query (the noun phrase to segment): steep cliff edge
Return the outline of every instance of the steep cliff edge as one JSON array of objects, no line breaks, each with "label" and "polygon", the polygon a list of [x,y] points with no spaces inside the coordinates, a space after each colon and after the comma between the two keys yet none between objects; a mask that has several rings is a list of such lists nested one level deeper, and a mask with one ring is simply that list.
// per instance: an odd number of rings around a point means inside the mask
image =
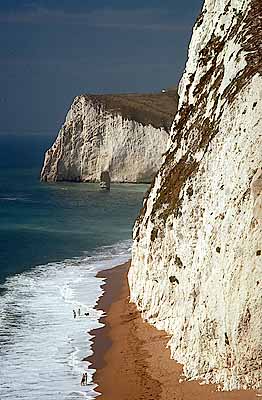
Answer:
[{"label": "steep cliff edge", "polygon": [[262,2],[258,0],[206,0],[201,14],[194,28],[185,72],[179,86],[179,105],[164,163],[156,177],[135,225],[132,263],[129,273],[131,300],[136,303],[144,318],[158,328],[166,330],[171,336],[170,343],[171,357],[184,364],[184,372],[187,378],[201,378],[207,382],[219,383],[225,390],[244,388],[258,388],[261,384],[261,365],[262,359],[261,336],[262,207],[262,117]]},{"label": "steep cliff edge", "polygon": [[102,95],[82,95],[75,98],[64,123],[53,146],[46,153],[41,175],[41,181],[99,181],[101,172],[108,171],[112,182],[151,182],[153,177],[158,170],[161,164],[162,155],[166,150],[168,135],[177,106],[177,91],[171,90],[164,93],[150,94]]}]

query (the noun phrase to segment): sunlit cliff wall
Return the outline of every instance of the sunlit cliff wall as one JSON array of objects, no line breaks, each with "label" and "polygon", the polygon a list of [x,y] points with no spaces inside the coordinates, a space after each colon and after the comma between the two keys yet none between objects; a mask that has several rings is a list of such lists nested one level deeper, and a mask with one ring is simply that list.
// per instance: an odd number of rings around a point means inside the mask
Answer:
[{"label": "sunlit cliff wall", "polygon": [[177,107],[177,90],[171,90],[164,93],[148,94],[104,95],[82,95],[75,98],[68,113],[65,121],[53,145],[46,153],[41,175],[42,181],[71,181],[88,182],[99,181],[101,173],[105,171],[109,173],[112,182],[151,182],[161,164],[162,156],[166,149],[174,111]]},{"label": "sunlit cliff wall", "polygon": [[203,378],[206,382],[219,383],[226,390],[238,388],[257,388],[261,383],[261,339],[262,203],[262,63],[261,59],[262,39],[262,2],[258,0],[206,0],[201,14],[194,27],[186,68],[179,87],[179,108],[173,124],[168,152],[149,193],[134,228],[134,244],[129,279],[131,298],[142,312],[143,318],[171,335],[169,344],[172,358],[183,364],[186,378]]}]

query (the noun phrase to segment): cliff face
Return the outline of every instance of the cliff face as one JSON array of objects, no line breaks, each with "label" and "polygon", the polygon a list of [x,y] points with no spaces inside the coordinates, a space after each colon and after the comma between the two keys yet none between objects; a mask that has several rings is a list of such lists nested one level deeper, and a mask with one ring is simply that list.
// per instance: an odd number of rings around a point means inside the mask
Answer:
[{"label": "cliff face", "polygon": [[108,171],[112,182],[150,182],[160,166],[162,155],[166,150],[168,134],[177,105],[177,92],[172,91],[165,93],[142,95],[83,95],[76,97],[67,115],[66,120],[54,144],[46,153],[41,175],[41,181],[99,181],[101,172]]},{"label": "cliff face", "polygon": [[132,264],[129,274],[132,301],[136,303],[144,318],[158,328],[166,330],[171,336],[170,343],[171,357],[184,364],[184,372],[187,378],[201,378],[207,382],[220,383],[225,390],[240,388],[258,388],[261,383],[261,362],[262,358],[261,339],[262,199],[262,65],[261,57],[262,5],[261,0],[206,0],[201,14],[194,27],[186,69],[179,86],[180,99],[165,160],[154,182],[135,225]]}]

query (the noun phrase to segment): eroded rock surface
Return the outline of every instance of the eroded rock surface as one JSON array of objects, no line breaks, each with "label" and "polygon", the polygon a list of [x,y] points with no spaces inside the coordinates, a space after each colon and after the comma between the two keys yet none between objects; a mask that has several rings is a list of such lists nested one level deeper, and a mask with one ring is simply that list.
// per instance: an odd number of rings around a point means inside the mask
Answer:
[{"label": "eroded rock surface", "polygon": [[170,128],[177,106],[177,92],[173,90],[164,93],[141,95],[137,94],[117,95],[82,95],[75,98],[64,123],[53,146],[46,153],[41,175],[41,181],[81,181],[86,182],[99,181],[101,173],[105,171],[109,173],[111,182],[151,182],[153,177],[161,165],[162,154],[166,151]]},{"label": "eroded rock surface", "polygon": [[179,109],[172,127],[172,132],[165,160],[154,182],[135,225],[132,264],[129,274],[132,301],[136,303],[144,318],[158,328],[166,330],[171,336],[170,343],[171,357],[184,364],[184,372],[187,378],[201,378],[207,382],[219,383],[223,389],[257,388],[261,385],[262,337],[261,283],[262,261],[262,226],[261,222],[262,194],[261,176],[262,158],[262,61],[261,57],[262,41],[262,2],[258,0],[206,0],[201,14],[194,27],[186,69],[179,86]]}]

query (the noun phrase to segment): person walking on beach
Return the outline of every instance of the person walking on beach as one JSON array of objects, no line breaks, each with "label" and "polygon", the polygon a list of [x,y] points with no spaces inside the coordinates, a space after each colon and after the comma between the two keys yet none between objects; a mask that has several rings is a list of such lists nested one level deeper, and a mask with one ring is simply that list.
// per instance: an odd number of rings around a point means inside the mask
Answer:
[{"label": "person walking on beach", "polygon": [[81,312],[80,307],[78,310],[78,315],[80,318]]},{"label": "person walking on beach", "polygon": [[81,382],[81,386],[85,385],[85,373],[82,374]]},{"label": "person walking on beach", "polygon": [[85,372],[84,376],[85,374],[85,385],[87,385],[87,372]]},{"label": "person walking on beach", "polygon": [[74,320],[76,317],[76,313],[74,309],[73,312]]}]

